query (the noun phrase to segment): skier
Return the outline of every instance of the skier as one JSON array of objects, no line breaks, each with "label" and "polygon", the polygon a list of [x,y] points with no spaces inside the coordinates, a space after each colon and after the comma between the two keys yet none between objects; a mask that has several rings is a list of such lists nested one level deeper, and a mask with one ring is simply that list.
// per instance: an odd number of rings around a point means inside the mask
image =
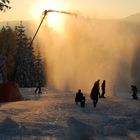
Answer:
[{"label": "skier", "polygon": [[35,90],[35,94],[41,95],[40,94],[42,93],[41,88],[41,83],[39,81],[39,83]]},{"label": "skier", "polygon": [[92,88],[90,96],[93,101],[93,105],[95,108],[98,102],[98,97],[100,97],[99,86],[99,80],[95,82],[93,88]]},{"label": "skier", "polygon": [[135,85],[131,85],[131,87],[133,94],[132,95],[133,99],[137,100],[138,99],[137,94],[138,89],[137,88]]}]

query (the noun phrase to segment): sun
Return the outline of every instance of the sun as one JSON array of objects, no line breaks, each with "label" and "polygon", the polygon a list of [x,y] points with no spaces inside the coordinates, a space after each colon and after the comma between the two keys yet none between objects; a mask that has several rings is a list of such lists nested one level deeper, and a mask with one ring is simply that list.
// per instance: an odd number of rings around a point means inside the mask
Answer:
[{"label": "sun", "polygon": [[48,26],[56,30],[62,30],[64,26],[64,17],[62,16],[65,16],[60,14],[60,13],[49,13],[47,16],[46,21],[47,19]]},{"label": "sun", "polygon": [[[40,2],[36,2],[33,6],[31,12],[31,14],[32,18],[36,20],[41,21],[41,15],[43,18],[43,15],[42,14],[44,10],[62,10],[64,9],[64,5],[59,3],[57,3],[53,1],[46,1],[42,0],[42,1],[40,0]],[[46,16],[46,19],[44,21],[51,28],[58,31],[63,31],[64,25],[64,21],[65,17],[64,14],[62,14],[55,12],[50,13],[52,12],[48,13]]]}]

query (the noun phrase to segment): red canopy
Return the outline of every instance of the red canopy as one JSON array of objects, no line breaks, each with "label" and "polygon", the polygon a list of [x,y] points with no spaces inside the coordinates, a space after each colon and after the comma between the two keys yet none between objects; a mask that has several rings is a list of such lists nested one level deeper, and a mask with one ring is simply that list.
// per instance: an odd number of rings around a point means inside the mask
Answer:
[{"label": "red canopy", "polygon": [[0,84],[0,102],[7,102],[18,101],[22,101],[23,99],[22,95],[21,95],[18,87],[16,83],[14,82],[6,82],[8,83],[4,83]]}]

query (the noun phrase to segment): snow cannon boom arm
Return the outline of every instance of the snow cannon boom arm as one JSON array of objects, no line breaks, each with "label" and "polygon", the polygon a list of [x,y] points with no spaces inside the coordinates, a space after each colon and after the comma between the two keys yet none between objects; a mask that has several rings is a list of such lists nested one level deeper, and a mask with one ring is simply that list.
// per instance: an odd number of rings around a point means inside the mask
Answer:
[{"label": "snow cannon boom arm", "polygon": [[30,46],[31,47],[34,40],[43,22],[45,18],[48,13],[53,12],[64,14],[67,14],[68,15],[77,17],[78,15],[77,14],[65,11],[54,10],[48,9],[50,10],[45,10],[43,13],[43,17],[37,29],[37,30],[34,35],[31,41]]}]

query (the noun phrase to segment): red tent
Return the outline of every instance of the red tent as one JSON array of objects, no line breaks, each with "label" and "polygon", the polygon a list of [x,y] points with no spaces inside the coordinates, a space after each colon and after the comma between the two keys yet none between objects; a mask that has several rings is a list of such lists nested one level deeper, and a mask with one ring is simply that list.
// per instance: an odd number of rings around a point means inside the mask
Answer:
[{"label": "red tent", "polygon": [[15,82],[6,82],[8,83],[4,83],[0,84],[0,102],[7,102],[18,101],[22,101],[23,99],[22,95],[21,95],[17,85]]}]

